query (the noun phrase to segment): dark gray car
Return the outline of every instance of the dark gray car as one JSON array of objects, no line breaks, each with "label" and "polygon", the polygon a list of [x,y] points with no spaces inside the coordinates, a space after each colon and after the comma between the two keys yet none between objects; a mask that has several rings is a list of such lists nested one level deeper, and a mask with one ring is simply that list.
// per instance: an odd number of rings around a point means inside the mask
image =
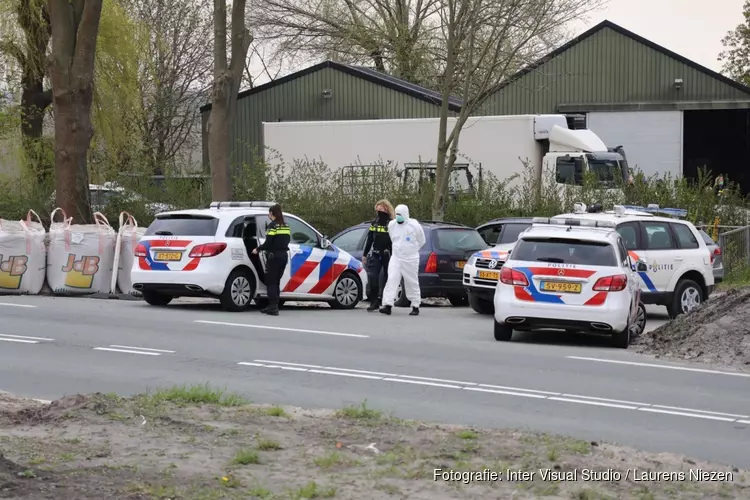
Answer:
[{"label": "dark gray car", "polygon": [[699,231],[712,255],[713,263],[713,272],[715,283],[719,283],[723,281],[724,275],[723,261],[721,249],[715,241],[703,230],[699,230]]}]

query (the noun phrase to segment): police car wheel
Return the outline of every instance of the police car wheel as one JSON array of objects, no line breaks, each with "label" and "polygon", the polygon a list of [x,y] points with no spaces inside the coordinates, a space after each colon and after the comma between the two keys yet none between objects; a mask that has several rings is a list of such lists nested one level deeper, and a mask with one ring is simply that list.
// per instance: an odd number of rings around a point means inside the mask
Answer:
[{"label": "police car wheel", "polygon": [[621,331],[613,333],[611,339],[611,345],[616,348],[627,349],[629,346],[633,329],[633,326],[629,319],[627,326]]},{"label": "police car wheel", "polygon": [[496,341],[504,341],[506,342],[511,340],[513,333],[513,328],[510,326],[503,323],[500,323],[495,320],[494,323],[494,337]]},{"label": "police car wheel", "polygon": [[345,272],[338,280],[334,288],[333,299],[330,303],[331,307],[337,309],[351,309],[355,307],[361,299],[363,295],[362,284],[357,276],[349,272]]},{"label": "police car wheel", "polygon": [[631,326],[631,339],[637,337],[642,334],[645,329],[647,320],[646,309],[644,303],[639,303],[635,321]]},{"label": "police car wheel", "polygon": [[487,315],[494,314],[494,304],[489,301],[476,296],[470,293],[468,298],[470,307],[476,312],[480,314]]},{"label": "police car wheel", "polygon": [[147,291],[142,292],[144,300],[150,305],[155,306],[165,306],[169,304],[173,300],[173,296],[165,295],[157,292]]},{"label": "police car wheel", "polygon": [[243,269],[235,269],[228,277],[223,291],[219,298],[223,309],[232,312],[240,312],[248,309],[251,305],[255,290],[254,283],[249,273]]},{"label": "police car wheel", "polygon": [[689,313],[700,305],[702,301],[702,293],[699,285],[691,280],[685,279],[679,281],[674,292],[671,306],[667,308],[671,318],[675,318],[680,315]]},{"label": "police car wheel", "polygon": [[404,284],[403,278],[397,290],[396,299],[394,303],[395,307],[410,307],[411,303],[407,298],[404,292]]}]

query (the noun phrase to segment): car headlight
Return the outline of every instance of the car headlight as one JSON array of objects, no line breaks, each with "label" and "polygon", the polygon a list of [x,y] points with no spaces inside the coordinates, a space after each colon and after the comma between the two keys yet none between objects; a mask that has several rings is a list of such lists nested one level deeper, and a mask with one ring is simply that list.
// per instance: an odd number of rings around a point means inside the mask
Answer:
[{"label": "car headlight", "polygon": [[472,266],[475,265],[477,260],[477,256],[475,255],[473,255],[468,259],[467,264]]}]

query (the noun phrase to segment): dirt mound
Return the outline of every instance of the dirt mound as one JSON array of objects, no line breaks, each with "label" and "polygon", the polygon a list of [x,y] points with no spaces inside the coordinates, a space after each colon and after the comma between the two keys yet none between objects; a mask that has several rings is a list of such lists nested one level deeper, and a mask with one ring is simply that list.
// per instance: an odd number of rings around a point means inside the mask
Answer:
[{"label": "dirt mound", "polygon": [[10,424],[19,424],[34,425],[54,421],[63,418],[68,418],[74,412],[86,408],[92,400],[92,396],[78,395],[66,396],[60,399],[54,401],[50,404],[45,404],[31,400],[19,398],[14,399],[8,395],[4,400],[0,400],[0,424],[4,421]]},{"label": "dirt mound", "polygon": [[639,337],[632,346],[636,352],[667,358],[679,359],[731,366],[738,369],[750,371],[750,286],[730,290],[724,295],[705,303],[699,308]]}]

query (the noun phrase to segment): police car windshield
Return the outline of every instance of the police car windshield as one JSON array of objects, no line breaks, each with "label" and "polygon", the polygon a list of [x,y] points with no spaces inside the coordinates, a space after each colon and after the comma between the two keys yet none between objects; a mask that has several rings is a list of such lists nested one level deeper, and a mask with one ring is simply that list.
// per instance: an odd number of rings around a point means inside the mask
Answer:
[{"label": "police car windshield", "polygon": [[549,262],[553,263],[598,266],[617,266],[618,262],[612,245],[605,242],[585,241],[574,239],[552,238],[525,238],[518,241],[512,253],[513,260],[527,261]]},{"label": "police car windshield", "polygon": [[435,247],[439,250],[447,252],[456,252],[475,251],[488,248],[488,245],[481,236],[475,229],[461,228],[442,228],[440,229],[435,229],[433,238]]},{"label": "police car windshield", "polygon": [[531,224],[515,223],[511,223],[505,225],[503,232],[500,239],[496,244],[502,244],[513,243],[517,241],[520,234],[531,226]]},{"label": "police car windshield", "polygon": [[153,235],[194,236],[215,236],[219,220],[210,216],[191,215],[183,214],[174,214],[172,215],[161,215],[154,220],[145,233],[146,236]]}]

